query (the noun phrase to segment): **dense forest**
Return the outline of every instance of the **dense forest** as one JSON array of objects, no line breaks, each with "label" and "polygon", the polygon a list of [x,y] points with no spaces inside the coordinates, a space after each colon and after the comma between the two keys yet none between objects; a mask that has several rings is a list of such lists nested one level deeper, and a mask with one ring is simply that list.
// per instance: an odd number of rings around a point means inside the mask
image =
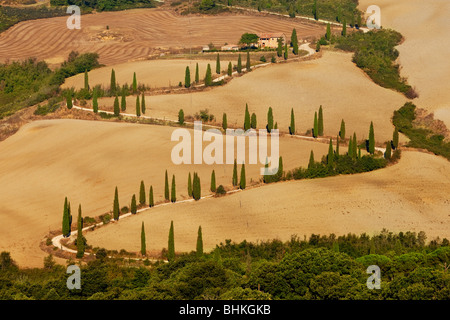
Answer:
[{"label": "dense forest", "polygon": [[156,2],[153,0],[92,0],[88,1],[76,0],[50,0],[50,4],[53,6],[62,6],[66,7],[70,5],[75,5],[85,9],[94,9],[98,11],[113,11],[129,9],[134,8],[152,8],[156,7]]},{"label": "dense forest", "polygon": [[[208,253],[193,252],[179,255],[169,263],[132,262],[125,259],[107,259],[105,250],[98,251],[97,258],[81,267],[81,289],[68,290],[66,286],[68,275],[64,266],[55,264],[51,255],[44,259],[44,269],[19,269],[8,252],[2,252],[0,264],[0,299],[97,299],[102,300],[125,299],[148,299],[152,300],[179,299],[372,299],[376,300],[393,299],[450,299],[450,275],[448,271],[450,260],[450,249],[448,239],[435,239],[427,243],[425,233],[403,232],[396,234],[384,230],[373,237],[366,234],[338,236],[332,234],[327,236],[311,235],[309,239],[292,236],[291,240],[284,242],[277,240],[255,243],[244,242],[236,243],[227,240]],[[381,288],[369,290],[366,285],[368,277],[366,270],[369,265],[378,265],[381,271]],[[68,260],[67,265],[76,263]]]}]

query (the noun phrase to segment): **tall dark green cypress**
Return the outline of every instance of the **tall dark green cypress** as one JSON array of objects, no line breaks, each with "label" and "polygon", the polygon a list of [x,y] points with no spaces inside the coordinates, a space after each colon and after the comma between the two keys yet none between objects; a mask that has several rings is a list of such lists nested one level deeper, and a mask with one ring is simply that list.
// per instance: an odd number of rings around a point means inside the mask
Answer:
[{"label": "tall dark green cypress", "polygon": [[114,101],[114,114],[115,116],[119,116],[120,114],[120,109],[118,97],[116,94]]},{"label": "tall dark green cypress", "polygon": [[238,185],[237,170],[237,163],[235,158],[234,163],[233,169],[232,184],[233,186],[237,186]]},{"label": "tall dark green cypress", "polygon": [[133,77],[132,87],[133,93],[136,93],[137,91],[137,83],[136,72],[134,72]]},{"label": "tall dark green cypress", "polygon": [[146,110],[145,96],[143,92],[142,94],[141,105],[142,114],[145,114]]},{"label": "tall dark green cypress", "polygon": [[136,116],[139,117],[140,117],[141,113],[140,104],[139,96],[136,96]]},{"label": "tall dark green cypress", "polygon": [[165,200],[169,201],[170,199],[169,189],[168,174],[166,169],[165,174]]},{"label": "tall dark green cypress", "polygon": [[339,132],[339,136],[342,138],[340,139],[345,139],[345,123],[343,119],[341,121],[340,131]]},{"label": "tall dark green cypress", "polygon": [[281,155],[279,158],[278,171],[277,169],[276,180],[278,181],[282,179],[283,175],[283,161]]},{"label": "tall dark green cypress", "polygon": [[184,113],[183,109],[180,109],[178,115],[178,123],[181,125],[185,124],[184,123]]},{"label": "tall dark green cypress", "polygon": [[242,72],[242,65],[241,54],[239,54],[238,57],[237,68],[237,72],[240,73]]},{"label": "tall dark green cypress", "polygon": [[71,234],[72,222],[71,207],[70,200],[68,203],[68,208],[69,224],[69,235]]},{"label": "tall dark green cypress", "polygon": [[76,256],[77,258],[81,258],[84,256],[85,248],[84,238],[82,234],[83,224],[82,214],[81,209],[81,204],[79,205],[78,214],[77,233],[77,252]]},{"label": "tall dark green cypress", "polygon": [[207,68],[205,78],[204,83],[205,81],[205,86],[211,86],[212,84],[212,80],[211,67],[209,63],[207,66]]},{"label": "tall dark green cypress", "polygon": [[257,121],[256,114],[254,113],[252,113],[250,123],[250,127],[254,129],[256,129],[257,125]]},{"label": "tall dark green cypress", "polygon": [[70,221],[68,208],[68,204],[67,197],[65,197],[64,207],[63,212],[62,229],[62,233],[64,237],[66,237],[70,236]]},{"label": "tall dark green cypress", "polygon": [[230,78],[232,75],[233,70],[232,65],[232,64],[230,61],[228,65],[228,69],[227,73]]},{"label": "tall dark green cypress", "polygon": [[191,174],[189,171],[188,178],[188,196],[191,197],[193,196],[193,190],[192,183]]},{"label": "tall dark green cypress", "polygon": [[324,132],[323,115],[322,104],[319,109],[318,118],[318,134],[319,136],[323,136]]},{"label": "tall dark green cypress", "polygon": [[287,60],[288,58],[288,49],[287,42],[284,47],[284,60]]},{"label": "tall dark green cypress", "polygon": [[219,53],[217,54],[216,63],[216,73],[219,74],[221,73],[220,58]]},{"label": "tall dark green cypress", "polygon": [[339,150],[340,144],[339,135],[337,135],[336,150],[335,155],[336,153],[337,158],[339,155]]},{"label": "tall dark green cypress", "polygon": [[250,120],[250,114],[248,108],[248,104],[246,104],[245,115],[244,125],[244,129],[245,131],[249,130],[251,125]]},{"label": "tall dark green cypress", "polygon": [[149,207],[153,207],[154,205],[153,187],[151,186],[150,185],[149,198]]},{"label": "tall dark green cypress", "polygon": [[116,185],[115,192],[115,193],[113,205],[113,219],[117,221],[118,219],[119,221],[120,210],[118,196],[118,189]]},{"label": "tall dark green cypress", "polygon": [[115,72],[113,68],[111,72],[110,87],[110,92],[113,96],[116,92],[116,81]]},{"label": "tall dark green cypress", "polygon": [[282,56],[282,50],[283,46],[282,42],[282,38],[278,38],[277,52],[277,56],[280,57]]},{"label": "tall dark green cypress", "polygon": [[384,158],[388,160],[392,159],[391,158],[391,143],[389,140],[386,144],[386,150],[384,154]]},{"label": "tall dark green cypress", "polygon": [[289,133],[292,135],[294,135],[296,131],[295,126],[295,120],[293,108],[291,108],[291,120],[289,129]]},{"label": "tall dark green cypress", "polygon": [[126,111],[126,99],[125,90],[122,91],[121,102],[121,111]]},{"label": "tall dark green cypress", "polygon": [[313,168],[315,163],[313,150],[311,150],[310,155],[309,161],[308,168],[309,169]]},{"label": "tall dark green cypress", "polygon": [[245,169],[245,165],[243,162],[241,169],[240,181],[239,183],[240,189],[245,189],[246,187],[246,178]]},{"label": "tall dark green cypress", "polygon": [[398,148],[399,140],[399,133],[397,127],[396,127],[394,131],[393,136],[392,144],[394,149],[397,149]]},{"label": "tall dark green cypress", "polygon": [[171,202],[174,203],[176,202],[176,189],[175,178],[174,174],[172,178],[171,193]]},{"label": "tall dark green cypress", "polygon": [[223,113],[222,127],[224,131],[225,130],[226,132],[227,126],[227,117],[226,113]]},{"label": "tall dark green cypress", "polygon": [[187,66],[185,72],[185,88],[189,88],[191,85],[190,75],[190,71],[189,66]]},{"label": "tall dark green cypress", "polygon": [[298,39],[296,31],[296,29],[294,28],[291,35],[291,41],[293,49],[293,53],[294,55],[298,55]]},{"label": "tall dark green cypress", "polygon": [[211,192],[216,192],[216,183],[215,172],[213,169],[211,176],[211,186],[210,188]]},{"label": "tall dark green cypress", "polygon": [[273,112],[271,107],[269,107],[268,111],[267,122],[268,120],[267,125],[267,131],[270,133],[272,131],[273,127]]},{"label": "tall dark green cypress", "polygon": [[142,220],[141,233],[141,254],[142,256],[146,256],[146,239],[145,232],[144,223]]},{"label": "tall dark green cypress", "polygon": [[70,91],[67,95],[66,99],[66,103],[67,107],[69,110],[72,109],[73,105],[72,97],[72,93]]},{"label": "tall dark green cypress", "polygon": [[318,16],[317,4],[317,0],[314,0],[313,7],[313,13],[312,11],[315,20],[318,20],[319,19]]},{"label": "tall dark green cypress", "polygon": [[98,89],[94,88],[93,93],[93,101],[92,103],[93,107],[93,111],[94,113],[98,113],[98,95],[97,90]]},{"label": "tall dark green cypress", "polygon": [[199,67],[197,62],[196,64],[195,78],[195,82],[198,84],[200,80],[199,75]]},{"label": "tall dark green cypress", "polygon": [[373,122],[371,121],[369,132],[369,136],[368,151],[370,154],[374,154],[375,150],[375,142],[374,131]]},{"label": "tall dark green cypress", "polygon": [[357,142],[356,133],[355,134],[354,132],[352,145],[353,149],[352,153],[353,158],[356,158],[357,156],[357,152],[358,146]]},{"label": "tall dark green cypress", "polygon": [[137,212],[137,207],[136,198],[135,194],[133,194],[130,207],[130,211],[132,214],[136,214]]},{"label": "tall dark green cypress", "polygon": [[316,110],[314,117],[313,135],[314,138],[317,138],[318,136],[318,125],[317,112]]},{"label": "tall dark green cypress", "polygon": [[344,18],[343,23],[342,36],[346,37],[347,31],[346,33],[347,26],[346,22],[346,18]]},{"label": "tall dark green cypress", "polygon": [[174,233],[174,228],[173,221],[171,221],[171,224],[169,232],[168,245],[168,260],[169,262],[173,262],[175,258],[175,252]]},{"label": "tall dark green cypress", "polygon": [[351,136],[350,135],[348,147],[348,151],[347,154],[351,157],[353,157],[353,148],[352,143],[353,141]]},{"label": "tall dark green cypress", "polygon": [[334,165],[334,152],[332,143],[332,139],[330,137],[329,148],[327,158],[327,164],[330,168],[331,167]]},{"label": "tall dark green cypress", "polygon": [[193,198],[196,200],[200,200],[201,196],[201,188],[200,179],[197,173],[194,172],[193,181]]},{"label": "tall dark green cypress", "polygon": [[251,67],[250,56],[249,51],[247,51],[247,55],[246,66],[246,71],[249,72],[251,71]]},{"label": "tall dark green cypress", "polygon": [[89,86],[88,74],[87,70],[85,70],[84,77],[84,89],[89,91],[90,87]]},{"label": "tall dark green cypress", "polygon": [[197,241],[196,252],[197,257],[202,257],[203,255],[203,245],[202,234],[202,230],[201,226],[199,226],[198,231]]},{"label": "tall dark green cypress", "polygon": [[330,23],[327,23],[326,38],[329,42],[331,39],[331,28]]},{"label": "tall dark green cypress", "polygon": [[140,187],[139,199],[139,203],[142,205],[145,205],[146,201],[146,198],[145,185],[143,180],[141,180]]}]

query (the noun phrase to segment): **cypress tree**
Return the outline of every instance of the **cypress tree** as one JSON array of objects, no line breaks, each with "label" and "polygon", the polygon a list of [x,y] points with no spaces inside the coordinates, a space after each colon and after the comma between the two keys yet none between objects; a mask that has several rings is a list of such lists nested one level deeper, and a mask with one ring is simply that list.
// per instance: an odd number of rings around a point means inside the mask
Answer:
[{"label": "cypress tree", "polygon": [[140,103],[139,96],[136,96],[136,116],[139,117],[140,117],[141,113],[140,107]]},{"label": "cypress tree", "polygon": [[125,90],[122,91],[121,104],[121,111],[126,111],[126,101]]},{"label": "cypress tree", "polygon": [[278,125],[276,121],[275,123],[274,128],[276,131],[278,129]]},{"label": "cypress tree", "polygon": [[84,76],[84,89],[89,91],[90,88],[89,87],[88,73],[86,69],[85,71]]},{"label": "cypress tree", "polygon": [[195,78],[195,82],[198,84],[200,80],[199,77],[199,68],[198,63],[196,63],[196,67]]},{"label": "cypress tree", "polygon": [[369,136],[369,140],[368,151],[370,154],[374,154],[375,150],[375,143],[374,132],[373,123],[372,121],[370,125]]},{"label": "cypress tree", "polygon": [[358,146],[357,144],[356,133],[354,133],[353,137],[353,141],[352,145],[353,149],[352,154],[353,154],[353,158],[356,158],[357,156],[357,150]]},{"label": "cypress tree", "polygon": [[389,140],[386,144],[386,150],[384,154],[384,158],[388,160],[392,159],[391,158],[391,143]]},{"label": "cypress tree", "polygon": [[251,124],[250,121],[250,115],[248,109],[248,104],[246,104],[245,115],[244,125],[244,129],[246,132],[249,128],[250,129]]},{"label": "cypress tree", "polygon": [[232,64],[233,63],[229,62],[228,67],[228,71],[227,73],[230,78],[232,75],[233,70],[232,68]]},{"label": "cypress tree", "polygon": [[200,178],[199,178],[197,173],[194,173],[193,180],[193,197],[195,200],[199,200],[201,197],[201,191]]},{"label": "cypress tree", "polygon": [[223,113],[223,116],[222,127],[225,132],[227,128],[227,117],[226,113]]},{"label": "cypress tree", "polygon": [[205,78],[205,86],[211,86],[212,84],[212,77],[210,64],[208,64],[207,67]]},{"label": "cypress tree", "polygon": [[392,142],[393,148],[394,150],[398,148],[399,138],[399,133],[397,127],[396,127],[393,134],[393,138]]},{"label": "cypress tree", "polygon": [[327,158],[327,165],[331,167],[333,166],[334,162],[334,154],[332,142],[332,139],[330,138],[329,148]]},{"label": "cypress tree", "polygon": [[358,29],[359,29],[361,25],[361,19],[362,19],[360,14],[361,13],[357,12],[357,22],[355,26],[357,30]]},{"label": "cypress tree", "polygon": [[279,57],[283,56],[282,55],[282,47],[283,49],[282,45],[283,46],[281,38],[278,38],[277,55]]},{"label": "cypress tree", "polygon": [[113,219],[117,221],[118,219],[119,221],[120,210],[118,196],[118,190],[116,185],[115,192],[115,193],[113,205]]},{"label": "cypress tree", "polygon": [[183,109],[180,109],[178,115],[178,121],[180,125],[183,125],[184,123],[184,113]]},{"label": "cypress tree", "polygon": [[318,20],[317,4],[317,0],[314,0],[313,7],[313,15],[315,20]]},{"label": "cypress tree", "polygon": [[98,95],[97,90],[98,89],[94,88],[93,93],[93,111],[94,113],[98,113]]},{"label": "cypress tree", "polygon": [[165,172],[165,200],[169,201],[170,199],[169,190],[169,186],[167,170]]},{"label": "cypress tree", "polygon": [[221,73],[220,60],[219,54],[217,54],[216,63],[216,73],[219,74]]},{"label": "cypress tree", "polygon": [[323,117],[322,104],[319,109],[318,118],[318,134],[319,136],[323,136],[324,132]]},{"label": "cypress tree", "polygon": [[256,129],[257,125],[257,121],[256,114],[254,113],[252,113],[251,118],[251,128]]},{"label": "cypress tree", "polygon": [[149,207],[153,207],[154,205],[153,189],[152,185],[150,188],[149,195]]},{"label": "cypress tree", "polygon": [[240,184],[240,189],[245,189],[246,187],[246,181],[245,168],[245,164],[243,163],[241,168],[241,172],[239,186]]},{"label": "cypress tree", "polygon": [[237,72],[240,73],[242,72],[242,66],[241,55],[240,53],[238,57],[237,68]]},{"label": "cypress tree", "polygon": [[189,66],[187,66],[185,72],[185,88],[189,88],[191,84],[190,75],[190,71]]},{"label": "cypress tree", "polygon": [[62,233],[64,237],[68,237],[70,234],[70,225],[69,220],[70,220],[69,216],[68,205],[67,197],[65,197],[64,207],[63,212],[62,229]]},{"label": "cypress tree", "polygon": [[191,197],[193,196],[193,190],[192,185],[191,174],[189,171],[188,180],[188,196]]},{"label": "cypress tree", "polygon": [[287,60],[288,58],[288,51],[287,42],[284,47],[284,60]]},{"label": "cypress tree", "polygon": [[142,114],[145,114],[146,110],[145,99],[144,93],[142,93],[141,106]]},{"label": "cypress tree", "polygon": [[317,138],[318,136],[318,125],[317,112],[315,112],[314,119],[313,135],[314,138]]},{"label": "cypress tree", "polygon": [[283,161],[281,155],[279,158],[279,163],[276,177],[278,182],[280,180],[281,180],[283,176]]},{"label": "cypress tree", "polygon": [[313,150],[311,150],[309,161],[308,168],[309,169],[313,168],[315,163]]},{"label": "cypress tree", "polygon": [[237,163],[235,158],[233,170],[232,184],[233,186],[237,186],[238,182],[237,177]]},{"label": "cypress tree", "polygon": [[174,234],[174,230],[173,221],[171,221],[171,224],[169,232],[168,247],[168,260],[169,262],[173,262],[175,257],[175,253]]},{"label": "cypress tree", "polygon": [[339,135],[337,135],[336,151],[335,153],[338,158],[339,155],[339,146],[340,144]]},{"label": "cypress tree", "polygon": [[79,206],[78,212],[77,239],[77,252],[76,257],[78,258],[82,258],[84,255],[85,250],[85,246],[84,239],[82,234],[83,222],[81,210],[81,203]]},{"label": "cypress tree", "polygon": [[339,136],[342,138],[340,139],[345,139],[345,123],[343,119],[341,121],[340,131],[339,132]]},{"label": "cypress tree", "polygon": [[137,212],[137,207],[136,198],[135,194],[133,194],[130,207],[130,210],[132,214],[136,214]]},{"label": "cypress tree", "polygon": [[176,202],[176,187],[175,182],[175,178],[174,174],[172,178],[171,193],[171,202]]},{"label": "cypress tree", "polygon": [[136,72],[134,72],[133,77],[132,87],[133,93],[136,93],[137,91],[137,85]]},{"label": "cypress tree", "polygon": [[270,133],[272,131],[273,127],[273,112],[271,107],[269,107],[268,111],[267,122],[268,120],[267,127],[267,131]]},{"label": "cypress tree", "polygon": [[360,160],[361,156],[361,149],[362,148],[358,147],[358,157]]},{"label": "cypress tree", "polygon": [[196,252],[197,257],[199,257],[203,256],[203,248],[202,231],[201,226],[199,226],[198,231],[197,243]]},{"label": "cypress tree", "polygon": [[295,129],[295,120],[293,108],[291,108],[291,120],[289,129],[289,133],[292,135],[294,135],[296,130]]},{"label": "cypress tree", "polygon": [[72,109],[73,105],[72,99],[72,95],[70,92],[67,94],[66,101],[67,107],[69,110]]},{"label": "cypress tree", "polygon": [[342,36],[344,36],[345,38],[346,34],[346,19],[345,17],[343,23]]},{"label": "cypress tree", "polygon": [[113,68],[111,72],[110,87],[110,92],[111,94],[115,94],[116,92],[116,83],[115,72]]},{"label": "cypress tree", "polygon": [[353,141],[350,135],[348,147],[348,151],[347,154],[351,157],[353,157],[353,148],[352,143]]},{"label": "cypress tree", "polygon": [[69,224],[69,235],[71,234],[72,218],[71,212],[71,208],[70,201],[68,203],[68,208]]},{"label": "cypress tree", "polygon": [[247,52],[247,56],[246,65],[246,71],[248,72],[252,71],[251,70],[250,55],[248,50]]},{"label": "cypress tree", "polygon": [[291,41],[293,49],[293,53],[294,55],[298,55],[298,39],[296,31],[296,29],[294,28],[291,35]]},{"label": "cypress tree", "polygon": [[213,192],[216,192],[216,185],[215,172],[213,169],[211,176],[211,186],[210,190]]},{"label": "cypress tree", "polygon": [[115,116],[119,116],[120,114],[120,109],[119,102],[117,94],[114,100],[114,114]]},{"label": "cypress tree", "polygon": [[141,181],[140,186],[139,202],[141,205],[145,205],[146,201],[146,195],[144,181]]},{"label": "cypress tree", "polygon": [[331,28],[330,23],[327,23],[326,38],[329,42],[331,39]]},{"label": "cypress tree", "polygon": [[320,43],[318,40],[316,43],[316,52],[319,52],[321,47]]},{"label": "cypress tree", "polygon": [[141,254],[142,256],[146,256],[146,239],[145,232],[144,223],[142,220],[141,233]]}]

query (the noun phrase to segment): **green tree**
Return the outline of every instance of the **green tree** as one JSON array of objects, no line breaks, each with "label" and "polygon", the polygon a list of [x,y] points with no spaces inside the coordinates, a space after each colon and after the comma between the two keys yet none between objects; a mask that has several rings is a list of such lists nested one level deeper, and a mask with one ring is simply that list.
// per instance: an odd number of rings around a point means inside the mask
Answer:
[{"label": "green tree", "polygon": [[171,221],[171,224],[169,232],[168,247],[168,260],[169,262],[173,262],[175,258],[175,253],[174,234],[174,230],[173,221]]},{"label": "green tree", "polygon": [[322,104],[319,109],[318,118],[318,134],[319,136],[323,136],[324,132],[323,115]]},{"label": "green tree", "polygon": [[291,42],[293,49],[293,53],[294,55],[298,55],[298,39],[296,30],[295,27],[292,31],[291,38]]},{"label": "green tree", "polygon": [[116,92],[116,81],[115,72],[113,68],[111,72],[110,85],[110,92],[111,94],[115,94]]},{"label": "green tree", "polygon": [[332,140],[330,137],[329,148],[327,158],[327,164],[330,168],[331,167],[334,165],[334,152],[333,147]]},{"label": "green tree", "polygon": [[331,39],[331,28],[330,23],[327,23],[326,38],[329,42]]},{"label": "green tree", "polygon": [[213,192],[217,191],[216,190],[216,183],[215,172],[213,169],[211,176],[211,185],[210,190]]},{"label": "green tree", "polygon": [[151,186],[150,185],[149,198],[149,207],[153,207],[154,205],[153,187]]},{"label": "green tree", "polygon": [[183,109],[180,109],[178,115],[178,121],[180,125],[183,125],[184,123],[184,113]]},{"label": "green tree", "polygon": [[277,43],[277,56],[280,57],[282,56],[283,43],[282,38],[278,38]]},{"label": "green tree", "polygon": [[118,196],[118,189],[116,185],[115,192],[115,193],[113,205],[113,219],[117,221],[118,219],[119,221],[120,210]]},{"label": "green tree", "polygon": [[342,36],[346,37],[346,30],[347,26],[346,22],[346,18],[345,17],[343,21]]},{"label": "green tree", "polygon": [[252,45],[253,44],[257,43],[259,39],[258,35],[250,33],[244,33],[243,35],[242,33],[240,40],[239,39],[239,44],[244,44],[248,47]]},{"label": "green tree", "polygon": [[201,189],[200,178],[199,178],[197,173],[194,173],[193,180],[193,198],[196,200],[200,200],[201,196]]},{"label": "green tree", "polygon": [[142,93],[141,106],[142,115],[143,114],[145,114],[146,110],[145,97],[144,93]]},{"label": "green tree", "polygon": [[314,138],[317,138],[318,136],[318,125],[317,112],[315,112],[314,119],[313,135]]},{"label": "green tree", "polygon": [[347,154],[352,157],[353,157],[353,147],[352,145],[353,141],[351,136],[350,135],[348,147],[348,151]]},{"label": "green tree", "polygon": [[314,0],[313,6],[313,10],[312,12],[315,20],[318,20],[319,19],[318,16],[317,4],[317,0]]},{"label": "green tree", "polygon": [[185,88],[189,88],[191,85],[190,75],[190,71],[189,66],[187,66],[185,72]]},{"label": "green tree", "polygon": [[252,112],[250,124],[251,128],[256,129],[257,125],[257,120],[256,115],[257,114],[253,113]]},{"label": "green tree", "polygon": [[197,242],[196,253],[197,257],[202,257],[203,255],[203,245],[202,234],[202,230],[201,226],[199,226],[198,231]]},{"label": "green tree", "polygon": [[271,107],[270,106],[268,110],[267,123],[267,131],[270,133],[272,131],[273,127],[273,112]]},{"label": "green tree", "polygon": [[246,71],[248,72],[252,71],[251,70],[250,55],[248,50],[247,52],[247,56],[246,65]]},{"label": "green tree", "polygon": [[93,93],[93,111],[94,113],[98,113],[98,95],[97,90],[98,89],[94,88]]},{"label": "green tree", "polygon": [[239,54],[238,59],[237,65],[237,69],[238,73],[241,73],[242,71],[242,67],[241,54]]},{"label": "green tree", "polygon": [[136,72],[134,72],[133,77],[132,87],[133,93],[136,93],[137,91],[137,83]]},{"label": "green tree", "polygon": [[146,198],[145,185],[143,180],[141,180],[140,187],[139,199],[139,203],[142,205],[145,205],[146,201]]},{"label": "green tree", "polygon": [[284,60],[287,60],[288,58],[288,49],[287,42],[284,47]]},{"label": "green tree", "polygon": [[339,130],[339,135],[341,139],[345,139],[345,123],[343,119],[341,121],[340,132]]},{"label": "green tree", "polygon": [[374,133],[373,122],[371,121],[369,132],[369,136],[368,151],[370,154],[374,154],[375,150],[375,142]]},{"label": "green tree", "polygon": [[233,63],[229,62],[228,67],[228,71],[227,73],[230,78],[232,75],[233,70],[232,68],[232,64]]},{"label": "green tree", "polygon": [[69,92],[67,95],[66,99],[66,103],[67,107],[69,110],[72,109],[73,105],[72,98],[72,94]]},{"label": "green tree", "polygon": [[165,174],[165,200],[169,201],[170,199],[169,189],[168,174],[166,169]]},{"label": "green tree", "polygon": [[114,116],[119,116],[120,114],[120,109],[118,97],[116,94],[114,101]]},{"label": "green tree", "polygon": [[196,63],[196,67],[195,78],[195,82],[198,84],[200,80],[199,77],[199,68],[198,63]]},{"label": "green tree", "polygon": [[339,135],[337,135],[336,149],[335,153],[337,158],[339,155],[339,146],[340,144]]},{"label": "green tree", "polygon": [[142,220],[141,233],[141,254],[142,256],[146,256],[146,239],[145,232],[144,223]]},{"label": "green tree", "polygon": [[393,138],[392,142],[393,148],[394,150],[398,148],[399,140],[399,132],[397,128],[398,127],[396,127],[393,134]]},{"label": "green tree", "polygon": [[388,160],[392,159],[391,158],[391,143],[389,140],[386,144],[386,150],[384,154],[384,158]]},{"label": "green tree", "polygon": [[223,113],[222,127],[224,131],[225,130],[226,132],[227,126],[227,117],[226,113]]},{"label": "green tree", "polygon": [[217,54],[216,63],[216,73],[219,74],[221,73],[220,58],[219,54]]},{"label": "green tree", "polygon": [[87,70],[85,70],[84,77],[84,89],[88,91],[89,91],[90,87],[89,86],[88,74]]},{"label": "green tree", "polygon": [[130,211],[132,214],[136,214],[137,212],[137,207],[136,198],[135,194],[133,194],[130,207]]},{"label": "green tree", "polygon": [[81,258],[84,256],[85,248],[85,242],[84,238],[82,234],[83,224],[82,213],[81,208],[81,204],[79,205],[78,214],[77,233],[77,252],[76,256],[77,258]]},{"label": "green tree", "polygon": [[357,150],[358,146],[357,142],[356,133],[354,133],[353,137],[352,148],[353,146],[352,157],[355,158],[357,157]]},{"label": "green tree", "polygon": [[208,64],[207,67],[205,78],[205,86],[211,86],[212,84],[212,77],[210,64]]},{"label": "green tree", "polygon": [[68,204],[67,197],[65,197],[64,207],[63,212],[62,229],[62,233],[64,237],[66,237],[70,236],[70,220],[68,208]]},{"label": "green tree", "polygon": [[233,186],[237,186],[238,185],[237,170],[237,162],[235,158],[234,162],[233,173],[232,180],[232,184]]},{"label": "green tree", "polygon": [[321,47],[320,42],[321,41],[317,41],[316,44],[316,52],[319,52]]},{"label": "green tree", "polygon": [[141,113],[140,103],[139,96],[136,96],[136,116],[139,117],[140,117]]},{"label": "green tree", "polygon": [[277,169],[276,180],[278,181],[282,179],[283,175],[283,161],[281,155],[279,158],[278,171]]},{"label": "green tree", "polygon": [[246,104],[245,115],[244,126],[244,130],[246,131],[250,129],[251,123],[250,115],[248,109],[248,104]]},{"label": "green tree", "polygon": [[308,167],[308,169],[312,169],[314,167],[315,163],[313,150],[311,150],[310,155]]},{"label": "green tree", "polygon": [[176,188],[175,181],[175,177],[173,174],[171,189],[171,202],[176,202]]},{"label": "green tree", "polygon": [[240,181],[239,183],[240,189],[245,189],[246,187],[246,180],[245,169],[245,165],[243,162],[241,169]]},{"label": "green tree", "polygon": [[193,190],[191,177],[191,173],[189,171],[188,180],[188,196],[191,197],[193,196]]},{"label": "green tree", "polygon": [[295,127],[295,120],[293,108],[291,108],[291,119],[290,123],[289,132],[291,135],[294,135],[296,130]]},{"label": "green tree", "polygon": [[125,90],[122,91],[121,102],[121,111],[126,111],[126,99]]}]

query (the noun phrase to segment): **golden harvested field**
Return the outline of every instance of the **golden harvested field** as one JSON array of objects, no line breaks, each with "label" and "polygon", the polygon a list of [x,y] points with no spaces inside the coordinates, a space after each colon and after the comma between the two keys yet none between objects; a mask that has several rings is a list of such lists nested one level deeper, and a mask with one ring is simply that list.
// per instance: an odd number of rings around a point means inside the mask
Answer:
[{"label": "golden harvested field", "polygon": [[[147,115],[172,119],[177,119],[178,111],[181,107],[186,115],[192,115],[206,108],[221,121],[223,112],[227,113],[228,123],[243,126],[245,106],[248,102],[250,113],[255,112],[258,122],[258,127],[265,127],[267,119],[267,109],[273,107],[274,121],[278,122],[279,129],[286,132],[290,123],[290,111],[294,108],[297,132],[302,134],[313,127],[314,113],[322,104],[324,112],[324,134],[335,136],[339,133],[341,119],[345,119],[347,135],[356,132],[358,139],[368,138],[370,122],[374,121],[375,137],[379,143],[392,139],[393,126],[390,120],[394,112],[406,102],[406,98],[399,93],[378,86],[361,70],[354,65],[351,60],[352,55],[346,53],[326,52],[322,58],[315,60],[273,65],[260,68],[233,80],[224,86],[200,92],[187,94],[153,95],[146,97]],[[127,97],[127,113],[135,113],[135,97]],[[112,97],[99,100],[100,109],[114,106]]]},{"label": "golden harvested field", "polygon": [[[404,35],[405,41],[398,48],[400,53],[399,60],[402,68],[401,75],[408,78],[409,83],[416,87],[420,97],[413,102],[418,106],[434,112],[436,117],[442,120],[450,127],[450,37],[450,25],[447,20],[450,15],[450,2],[446,0],[399,0],[395,1],[387,0],[380,0],[375,2],[381,8],[381,21],[383,26],[395,29]],[[375,3],[370,0],[360,0],[360,9],[365,11],[368,6]]]},{"label": "golden harvested field", "polygon": [[140,235],[141,221],[146,225],[147,250],[160,250],[167,247],[169,226],[173,219],[175,234],[175,249],[182,252],[195,250],[198,225],[202,226],[204,248],[208,251],[227,238],[237,242],[245,240],[253,242],[277,238],[283,240],[289,240],[291,235],[308,236],[312,233],[341,235],[349,233],[359,234],[365,232],[371,235],[380,231],[384,228],[394,232],[407,231],[425,231],[428,237],[450,237],[448,223],[450,219],[448,191],[450,187],[450,167],[444,158],[416,152],[403,152],[403,157],[397,165],[381,170],[357,175],[278,183],[240,192],[219,199],[205,199],[195,203],[185,203],[151,209],[129,218],[85,234],[90,245],[114,249],[124,249],[136,252],[140,250]]},{"label": "golden harvested field", "polygon": [[[93,70],[88,73],[90,87],[101,85],[106,88],[110,86],[111,70],[113,68],[115,72],[116,79],[119,84],[123,84],[127,83],[131,86],[133,78],[133,74],[135,71],[138,83],[144,84],[153,88],[177,86],[180,81],[184,84],[185,78],[185,68],[189,66],[192,83],[195,79],[196,62],[199,64],[199,73],[200,79],[204,78],[208,64],[211,64],[211,69],[215,74],[215,68],[216,64],[215,60],[186,60],[151,60],[130,62],[119,64],[109,67],[105,67]],[[77,90],[84,88],[84,74],[78,74],[78,75],[68,78],[62,86],[62,88],[68,88],[73,87]],[[221,70],[227,70],[229,60],[221,62]],[[234,65],[237,61],[231,61]]]},{"label": "golden harvested field", "polygon": [[[239,41],[241,35],[246,32],[256,33],[265,32],[283,32],[289,36],[295,27],[300,38],[321,36],[325,32],[325,28],[321,25],[315,25],[310,23],[274,17],[269,17],[242,15],[181,16],[165,9],[137,9],[115,12],[105,12],[81,16],[81,30],[70,30],[66,28],[67,17],[61,17],[29,21],[19,23],[0,35],[0,61],[22,59],[26,59],[31,56],[46,60],[54,64],[64,61],[72,50],[82,52],[97,52],[100,56],[100,62],[107,65],[116,64],[139,59],[145,59],[157,49],[200,47],[212,43],[217,46],[221,46],[226,43],[233,44]],[[105,30],[108,25],[110,30]]]},{"label": "golden harvested field", "polygon": [[[0,143],[0,201],[2,208],[0,215],[0,251],[9,250],[13,258],[22,266],[42,266],[43,259],[47,254],[39,249],[39,243],[50,230],[61,230],[62,212],[65,195],[70,200],[74,213],[81,202],[84,216],[97,216],[112,209],[115,185],[119,191],[119,202],[121,206],[129,206],[133,193],[138,194],[140,181],[144,180],[148,192],[149,186],[153,185],[156,203],[164,198],[164,173],[167,168],[170,182],[173,173],[176,177],[177,199],[187,198],[187,183],[188,173],[198,172],[202,183],[202,196],[209,193],[211,171],[215,169],[217,185],[231,186],[233,165],[174,165],[171,160],[171,149],[178,143],[170,140],[173,127],[76,120],[46,120],[32,122],[21,128],[19,132]],[[283,157],[284,170],[308,164],[310,150],[313,149],[317,160],[328,151],[327,144],[304,141],[286,137],[280,137],[280,153]],[[246,165],[247,186],[253,180],[260,180],[259,170],[263,165]],[[204,147],[210,143],[204,142]]]}]

